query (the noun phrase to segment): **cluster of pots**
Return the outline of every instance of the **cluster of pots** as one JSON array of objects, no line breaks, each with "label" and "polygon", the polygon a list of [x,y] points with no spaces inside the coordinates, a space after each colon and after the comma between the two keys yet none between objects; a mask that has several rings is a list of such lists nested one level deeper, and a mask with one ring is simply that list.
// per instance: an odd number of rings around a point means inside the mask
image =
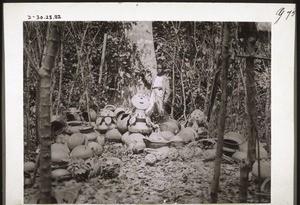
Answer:
[{"label": "cluster of pots", "polygon": [[[53,117],[51,124],[53,134],[56,136],[55,142],[52,146],[51,150],[52,152],[51,156],[53,162],[63,164],[69,162],[71,157],[79,158],[85,160],[90,158],[95,155],[99,156],[102,154],[105,141],[118,142],[122,142],[127,145],[128,151],[133,151],[133,153],[140,153],[146,148],[156,148],[175,146],[181,146],[197,139],[199,135],[195,129],[191,126],[182,125],[174,119],[170,119],[160,124],[159,127],[152,122],[149,116],[144,113],[150,104],[150,98],[142,94],[138,94],[133,97],[131,102],[134,107],[132,110],[126,110],[125,108],[108,105],[101,109],[98,113],[91,109],[89,113],[80,111],[75,108],[69,108],[64,117]],[[59,171],[55,170],[53,175],[61,178],[70,175],[65,168],[59,167]]]}]

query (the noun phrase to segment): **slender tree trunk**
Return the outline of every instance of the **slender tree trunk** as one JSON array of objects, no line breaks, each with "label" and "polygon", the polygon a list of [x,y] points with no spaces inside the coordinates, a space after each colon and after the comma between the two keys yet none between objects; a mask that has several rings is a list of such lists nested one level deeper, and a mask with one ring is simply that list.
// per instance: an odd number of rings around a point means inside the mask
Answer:
[{"label": "slender tree trunk", "polygon": [[270,116],[270,87],[267,87],[266,95],[266,99],[265,112],[266,113],[265,116],[265,137],[266,141],[267,149],[269,152],[270,154],[271,152],[271,145],[270,130],[270,126],[269,122]]},{"label": "slender tree trunk", "polygon": [[176,56],[176,47],[174,47],[174,55],[173,59],[172,72],[172,98],[171,113],[171,118],[174,119],[174,113],[175,97],[175,60],[174,60]]},{"label": "slender tree trunk", "polygon": [[51,142],[51,131],[50,108],[50,91],[51,83],[50,79],[56,56],[58,51],[59,45],[60,30],[57,22],[50,22],[51,25],[49,35],[47,38],[48,41],[45,49],[45,53],[41,67],[39,71],[40,81],[39,87],[40,89],[40,99],[41,111],[39,114],[39,120],[41,124],[40,129],[41,146],[40,165],[40,171],[41,193],[40,204],[51,204]]},{"label": "slender tree trunk", "polygon": [[237,80],[237,103],[236,107],[235,111],[236,110],[235,124],[234,128],[235,126],[235,130],[236,130],[240,129],[238,128],[239,118],[240,102],[240,87],[241,77],[239,72],[237,72],[238,79]]},{"label": "slender tree trunk", "polygon": [[[247,101],[247,106],[249,114],[248,115],[248,120],[249,124],[248,131],[248,156],[251,165],[255,162],[256,158],[256,139],[258,139],[257,120],[257,114],[255,98],[256,96],[255,82],[254,75],[255,75],[254,70],[254,59],[253,57],[250,57],[246,58],[246,79]],[[248,23],[250,33],[246,40],[246,55],[250,55],[254,54],[254,47],[256,40],[254,36],[255,36],[256,31],[256,27],[255,23]]]},{"label": "slender tree trunk", "polygon": [[[247,56],[250,56],[246,58],[246,68],[245,75],[246,75],[244,83],[245,84],[246,100],[246,106],[245,106],[247,117],[248,125],[247,123],[248,145],[248,151],[247,156],[249,167],[252,166],[256,159],[256,142],[258,146],[258,157],[259,159],[259,145],[257,123],[257,115],[256,104],[255,99],[256,95],[254,75],[255,75],[254,70],[254,58],[252,57],[255,53],[255,49],[254,47],[256,40],[256,32],[257,32],[255,23],[245,23],[241,25],[248,31],[245,37],[245,51]],[[247,195],[248,184],[242,181],[246,180],[241,177],[240,188],[240,201],[245,202]],[[258,175],[259,191],[260,193],[260,162],[258,159]],[[245,169],[246,174],[245,172],[244,176],[248,178],[248,176],[250,169]]]},{"label": "slender tree trunk", "polygon": [[[36,117],[35,121],[36,127],[36,134],[37,140],[36,138],[36,143],[38,146],[41,142],[40,136],[40,132],[39,134],[41,128],[40,127],[40,122],[39,117],[41,110],[40,112],[41,107],[40,102],[40,88],[41,87],[37,86],[36,91]],[[40,80],[41,82],[40,76],[39,74],[37,77],[37,85],[40,85]]]},{"label": "slender tree trunk", "polygon": [[180,69],[180,78],[182,90],[183,100],[183,107],[184,105],[183,114],[185,122],[187,121],[186,112],[186,101],[185,90],[183,78],[183,72],[182,74],[183,70],[183,64],[184,60],[182,60],[182,63]]},{"label": "slender tree trunk", "polygon": [[67,106],[69,107],[71,103],[73,90],[75,85],[75,82],[78,77],[79,73],[79,69],[77,66],[75,76],[74,77],[74,81],[73,79],[72,83],[69,93]]},{"label": "slender tree trunk", "polygon": [[217,147],[215,160],[214,167],[214,173],[212,185],[211,196],[211,202],[213,203],[217,203],[218,197],[219,184],[220,170],[222,158],[223,140],[224,133],[225,129],[226,109],[227,101],[227,86],[228,64],[228,59],[229,57],[228,50],[230,39],[230,23],[224,23],[223,28],[224,29],[223,36],[222,57],[222,66],[221,87],[222,91],[221,98],[221,106],[219,115],[218,126],[218,132]]},{"label": "slender tree trunk", "polygon": [[30,112],[30,85],[29,81],[30,69],[30,64],[31,63],[27,62],[26,76],[25,83],[26,89],[26,93],[25,100],[26,98],[25,105],[25,114],[24,112],[25,120],[25,131],[26,145],[27,143],[26,150],[26,154],[28,155],[31,147],[31,143],[30,138],[31,138],[29,122]]},{"label": "slender tree trunk", "polygon": [[101,83],[103,72],[103,68],[105,63],[105,59],[106,45],[107,39],[107,35],[105,32],[104,36],[102,49],[101,62],[99,70],[99,80],[98,78],[99,91],[102,89],[100,89],[101,87]]},{"label": "slender tree trunk", "polygon": [[63,48],[64,50],[63,46],[63,42],[61,42],[60,53],[60,68],[59,83],[58,93],[57,102],[56,112],[56,116],[58,116],[60,104],[61,104],[61,96],[62,84],[63,68]]},{"label": "slender tree trunk", "polygon": [[220,71],[222,70],[218,69],[218,65],[217,64],[217,69],[214,76],[212,85],[211,86],[211,90],[209,99],[207,109],[207,120],[209,123],[211,115],[212,111],[212,110],[214,103],[216,97],[217,91],[218,86],[217,83],[220,73]]},{"label": "slender tree trunk", "polygon": [[251,168],[247,160],[243,160],[240,164],[240,176],[239,193],[239,202],[242,203],[247,203],[247,199],[248,183],[248,177],[250,168]]}]

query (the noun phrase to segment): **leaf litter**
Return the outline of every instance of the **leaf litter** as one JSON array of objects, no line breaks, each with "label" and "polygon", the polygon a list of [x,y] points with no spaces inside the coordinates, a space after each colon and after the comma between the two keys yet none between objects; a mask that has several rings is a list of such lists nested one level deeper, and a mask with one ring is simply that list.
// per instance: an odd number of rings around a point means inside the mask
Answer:
[{"label": "leaf litter", "polygon": [[[62,182],[55,182],[53,189],[63,198],[62,203],[91,204],[112,204],[165,203],[198,204],[209,203],[210,197],[210,190],[213,176],[214,166],[214,162],[212,158],[213,149],[208,152],[207,150],[201,150],[209,154],[200,153],[198,147],[171,148],[178,152],[178,157],[172,158],[164,157],[153,165],[149,165],[145,163],[145,157],[147,153],[131,154],[126,152],[126,146],[119,143],[107,143],[104,147],[104,151],[100,160],[102,164],[102,174],[82,181],[71,180]],[[238,203],[239,175],[239,165],[236,163],[227,163],[224,159],[221,167],[220,188],[218,199],[220,203]],[[29,200],[38,191],[37,186],[25,189],[25,202]],[[255,191],[254,186],[255,182],[250,180],[249,193],[249,201],[256,201],[250,197]],[[107,174],[103,174],[106,170]]]}]

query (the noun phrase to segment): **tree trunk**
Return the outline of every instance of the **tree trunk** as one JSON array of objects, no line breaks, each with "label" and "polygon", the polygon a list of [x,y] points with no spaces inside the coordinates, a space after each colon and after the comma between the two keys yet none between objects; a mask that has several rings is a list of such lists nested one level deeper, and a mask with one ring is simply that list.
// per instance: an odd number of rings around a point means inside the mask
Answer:
[{"label": "tree trunk", "polygon": [[153,36],[152,22],[150,21],[140,21],[138,22],[132,23],[132,28],[126,31],[127,35],[127,36],[132,42],[136,44],[139,57],[141,63],[144,68],[150,71],[152,75],[152,79],[156,78],[157,70],[157,64],[154,47]]},{"label": "tree trunk", "polygon": [[221,98],[221,106],[219,115],[218,126],[218,132],[217,147],[214,166],[214,173],[212,185],[211,198],[211,202],[213,203],[217,203],[218,197],[219,184],[220,170],[222,158],[223,140],[224,133],[225,129],[226,109],[227,101],[227,85],[228,63],[228,59],[229,57],[228,50],[230,38],[230,23],[224,23],[223,32],[223,36],[222,57],[222,65],[221,86],[222,91]]},{"label": "tree trunk", "polygon": [[247,160],[243,160],[240,164],[240,176],[239,193],[239,202],[242,203],[247,203],[247,199],[248,183],[248,178],[250,167],[249,163],[247,163]]},{"label": "tree trunk", "polygon": [[56,77],[55,73],[52,73],[51,77],[49,78],[53,80],[51,80],[50,97],[50,116],[54,115],[53,114],[53,94],[55,87],[56,81]]},{"label": "tree trunk", "polygon": [[271,145],[270,128],[270,123],[269,125],[270,121],[269,122],[270,118],[270,97],[271,99],[270,92],[270,87],[267,87],[266,95],[266,99],[265,112],[266,113],[265,116],[265,136],[267,148],[268,151],[271,155]]},{"label": "tree trunk", "polygon": [[[255,75],[254,70],[254,59],[253,57],[250,57],[246,58],[246,84],[247,98],[248,118],[248,152],[248,156],[251,165],[255,162],[256,158],[256,139],[258,139],[257,120],[257,114],[255,98],[256,96],[255,82],[254,75]],[[250,32],[249,31],[248,35],[245,40],[246,40],[246,47],[245,49],[246,55],[251,55],[255,54],[254,47],[256,41],[255,37],[256,31],[256,27],[255,23],[247,23],[248,28]]]},{"label": "tree trunk", "polygon": [[212,111],[212,110],[216,96],[217,92],[217,88],[218,88],[217,82],[219,77],[220,71],[220,69],[218,69],[219,64],[218,66],[217,64],[217,69],[214,76],[213,82],[211,86],[211,90],[207,108],[207,120],[209,123],[211,115]]},{"label": "tree trunk", "polygon": [[26,76],[25,83],[26,90],[25,99],[25,113],[24,111],[25,120],[24,118],[25,124],[25,130],[24,130],[26,142],[26,153],[28,156],[31,147],[31,143],[30,138],[31,138],[29,122],[30,110],[30,85],[29,81],[30,69],[30,64],[31,63],[27,62]]},{"label": "tree trunk", "polygon": [[171,112],[171,118],[174,119],[174,112],[175,96],[175,62],[174,60],[176,56],[176,49],[174,46],[174,55],[173,59],[172,72],[172,97]]},{"label": "tree trunk", "polygon": [[184,60],[182,60],[182,63],[180,69],[180,78],[182,90],[183,100],[183,108],[184,106],[183,111],[184,120],[185,122],[187,121],[186,112],[186,101],[185,90],[183,76],[183,72],[182,74],[183,70],[183,66]]},{"label": "tree trunk", "polygon": [[41,67],[39,71],[40,81],[39,87],[40,91],[40,103],[41,107],[39,115],[40,127],[40,131],[39,131],[41,142],[40,169],[40,179],[41,185],[40,189],[41,193],[40,204],[51,204],[51,141],[51,131],[50,108],[50,102],[51,72],[53,68],[59,45],[60,30],[57,22],[50,22],[51,27],[50,28],[49,36],[47,38],[48,41],[45,49],[45,53]]},{"label": "tree trunk", "polygon": [[59,83],[58,93],[57,102],[56,112],[56,116],[58,116],[60,104],[61,104],[61,94],[62,84],[63,68],[63,42],[61,42],[60,53],[60,68]]},{"label": "tree trunk", "polygon": [[238,127],[239,119],[240,102],[241,97],[240,96],[240,87],[241,77],[239,72],[237,72],[237,103],[235,111],[236,110],[235,122],[234,127],[235,130],[239,130],[240,128]]},{"label": "tree trunk", "polygon": [[101,62],[99,70],[99,77],[98,82],[99,88],[98,92],[100,92],[102,76],[103,72],[103,68],[105,63],[105,59],[106,45],[107,34],[105,32],[104,36],[102,49]]}]

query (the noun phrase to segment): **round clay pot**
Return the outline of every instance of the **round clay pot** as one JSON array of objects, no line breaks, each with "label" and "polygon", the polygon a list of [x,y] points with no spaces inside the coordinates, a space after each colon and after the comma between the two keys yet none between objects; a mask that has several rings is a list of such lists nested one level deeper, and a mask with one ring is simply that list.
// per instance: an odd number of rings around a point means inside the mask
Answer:
[{"label": "round clay pot", "polygon": [[66,129],[67,125],[65,120],[62,116],[58,116],[54,115],[56,116],[51,116],[51,130],[54,135],[56,135],[60,134]]},{"label": "round clay pot", "polygon": [[70,134],[79,133],[81,128],[83,128],[82,121],[71,121],[67,122],[68,126],[66,130],[66,133]]},{"label": "round clay pot", "polygon": [[58,143],[67,145],[68,140],[70,136],[67,134],[60,134],[56,136],[55,142]]},{"label": "round clay pot", "polygon": [[178,133],[180,129],[178,127],[177,123],[169,121],[168,121],[166,122],[165,122],[160,125],[160,131],[169,131],[173,133],[173,134],[177,134]]},{"label": "round clay pot", "polygon": [[100,144],[96,142],[91,141],[91,142],[88,143],[88,145],[92,150],[95,155],[100,156],[103,152],[103,146]]},{"label": "round clay pot", "polygon": [[76,111],[74,110],[72,111],[67,111],[66,114],[67,121],[81,121],[80,111],[76,110]]},{"label": "round clay pot", "polygon": [[58,163],[63,162],[68,162],[70,159],[70,154],[69,156],[70,151],[66,145],[62,144],[59,144],[55,143],[51,145],[51,161],[54,162]]},{"label": "round clay pot", "polygon": [[89,113],[86,111],[82,112],[82,116],[85,121],[88,122],[89,122],[89,115],[90,117],[91,122],[96,122],[97,116],[97,115],[96,111],[90,108],[90,112]]},{"label": "round clay pot", "polygon": [[81,159],[85,160],[92,156],[93,154],[93,153],[92,149],[88,146],[82,145],[78,145],[80,146],[75,147],[72,151],[70,155],[77,158],[81,158]]},{"label": "round clay pot", "polygon": [[105,135],[107,140],[109,141],[116,142],[122,142],[121,137],[122,139],[122,134],[117,130],[119,129],[112,129],[108,131],[107,131]]},{"label": "round clay pot", "polygon": [[185,127],[187,128],[184,128],[177,134],[182,137],[185,142],[188,142],[195,141],[196,137],[197,139],[197,134],[195,130],[190,127]]},{"label": "round clay pot", "polygon": [[93,141],[97,139],[97,138],[100,134],[96,131],[95,132],[94,127],[90,126],[86,127],[84,127],[80,128],[80,133],[86,136],[89,141]]},{"label": "round clay pot", "polygon": [[67,144],[69,149],[72,150],[76,147],[80,145],[83,145],[85,143],[85,139],[86,139],[84,135],[80,133],[75,133],[70,136]]},{"label": "round clay pot", "polygon": [[71,178],[71,174],[68,170],[64,169],[58,169],[54,170],[51,172],[52,176],[53,179],[58,180],[64,180],[69,179]]}]

